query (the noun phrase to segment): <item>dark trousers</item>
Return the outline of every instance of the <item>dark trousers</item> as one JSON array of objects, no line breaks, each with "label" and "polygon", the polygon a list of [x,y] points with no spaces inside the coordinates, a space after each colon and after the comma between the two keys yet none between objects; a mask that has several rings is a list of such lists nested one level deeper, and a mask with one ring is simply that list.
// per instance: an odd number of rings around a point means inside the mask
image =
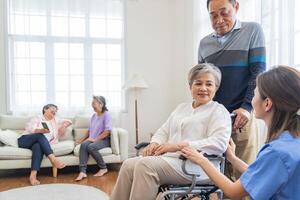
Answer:
[{"label": "dark trousers", "polygon": [[86,173],[88,158],[89,158],[89,154],[95,159],[100,169],[106,169],[107,167],[105,162],[104,161],[102,156],[99,152],[100,149],[111,146],[110,145],[110,138],[105,138],[107,139],[97,141],[95,142],[86,141],[82,143],[81,144],[80,148],[79,157],[80,162],[79,167],[80,172],[82,172]]},{"label": "dark trousers", "polygon": [[39,171],[42,159],[44,154],[47,156],[51,154],[53,154],[53,150],[52,150],[48,140],[47,139],[44,135],[39,133],[34,133],[36,134],[32,134],[22,135],[18,140],[18,144],[20,148],[22,148],[31,149],[32,153],[31,165],[31,169],[34,170]]}]

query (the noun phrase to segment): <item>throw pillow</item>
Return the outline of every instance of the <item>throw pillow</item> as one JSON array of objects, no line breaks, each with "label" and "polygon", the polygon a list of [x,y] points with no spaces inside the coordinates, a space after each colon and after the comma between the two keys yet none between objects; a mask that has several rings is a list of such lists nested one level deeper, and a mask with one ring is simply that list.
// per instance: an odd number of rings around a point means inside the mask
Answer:
[{"label": "throw pillow", "polygon": [[5,130],[3,131],[4,130],[0,131],[0,141],[5,144],[9,146],[18,147],[18,143],[17,140],[20,136],[20,134],[14,131],[10,130]]}]

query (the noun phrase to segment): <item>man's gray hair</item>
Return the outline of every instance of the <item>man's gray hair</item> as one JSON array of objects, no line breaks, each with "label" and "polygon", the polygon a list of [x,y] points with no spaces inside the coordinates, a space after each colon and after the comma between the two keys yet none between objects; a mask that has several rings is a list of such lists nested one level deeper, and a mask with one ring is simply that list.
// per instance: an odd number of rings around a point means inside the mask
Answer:
[{"label": "man's gray hair", "polygon": [[[236,0],[228,0],[234,7],[236,4]],[[209,10],[209,3],[213,0],[207,0],[207,10]]]},{"label": "man's gray hair", "polygon": [[189,72],[188,77],[188,81],[191,88],[192,85],[194,80],[197,75],[202,74],[208,73],[213,75],[215,79],[215,83],[218,90],[219,87],[221,82],[221,72],[219,68],[214,65],[210,63],[200,63],[202,64],[198,64],[192,68]]}]

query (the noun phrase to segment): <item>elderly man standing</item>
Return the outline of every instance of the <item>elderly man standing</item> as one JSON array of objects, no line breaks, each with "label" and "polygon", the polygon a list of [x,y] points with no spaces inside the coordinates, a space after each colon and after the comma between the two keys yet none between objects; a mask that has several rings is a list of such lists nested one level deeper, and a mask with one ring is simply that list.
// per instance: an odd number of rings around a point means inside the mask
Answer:
[{"label": "elderly man standing", "polygon": [[207,7],[214,32],[205,37],[200,41],[198,59],[198,63],[212,63],[220,68],[222,75],[222,83],[214,99],[224,105],[229,112],[233,112],[237,114],[236,118],[233,125],[233,133],[232,137],[236,144],[236,152],[237,156],[246,162],[250,163],[255,160],[256,155],[261,144],[259,140],[258,132],[255,120],[251,113],[252,109],[251,103],[254,93],[256,76],[265,70],[266,62],[266,56],[263,31],[259,24],[252,22],[240,22],[236,17],[239,7],[239,3],[235,0],[207,0]]}]

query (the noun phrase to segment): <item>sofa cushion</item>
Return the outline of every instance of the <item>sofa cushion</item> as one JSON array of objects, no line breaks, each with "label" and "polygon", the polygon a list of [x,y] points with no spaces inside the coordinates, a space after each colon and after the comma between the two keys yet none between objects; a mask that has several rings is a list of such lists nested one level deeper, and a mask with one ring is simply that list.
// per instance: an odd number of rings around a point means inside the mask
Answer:
[{"label": "sofa cushion", "polygon": [[56,144],[51,144],[51,147],[55,156],[67,155],[68,154],[72,153],[73,150],[75,145],[73,140],[68,140],[64,141],[61,141]]},{"label": "sofa cushion", "polygon": [[84,137],[85,136],[87,132],[87,128],[74,128],[74,135],[75,141],[80,139]]},{"label": "sofa cushion", "polygon": [[26,125],[30,120],[31,117],[25,116],[20,116],[4,115],[0,115],[0,128],[3,129],[20,130],[25,130]]},{"label": "sofa cushion", "polygon": [[0,161],[2,158],[2,160],[6,159],[7,160],[26,159],[30,159],[32,154],[31,150],[22,148],[18,148],[10,146],[2,146],[4,147],[0,147]]},{"label": "sofa cushion", "polygon": [[20,134],[14,131],[10,130],[6,130],[2,131],[0,128],[0,141],[4,144],[5,144],[9,146],[18,147],[18,142],[17,140],[20,136]]},{"label": "sofa cushion", "polygon": [[[98,151],[101,153],[102,157],[103,156],[112,154],[112,149],[108,147],[107,147],[105,148],[104,148]],[[74,150],[74,154],[75,156],[79,156],[80,144],[78,145],[76,145]]]},{"label": "sofa cushion", "polygon": [[89,127],[89,121],[91,117],[92,116],[75,116],[74,121],[74,127],[77,128],[85,128]]},{"label": "sofa cushion", "polygon": [[68,127],[67,127],[64,134],[63,135],[59,135],[59,141],[72,140],[73,140],[73,136],[72,125]]}]

